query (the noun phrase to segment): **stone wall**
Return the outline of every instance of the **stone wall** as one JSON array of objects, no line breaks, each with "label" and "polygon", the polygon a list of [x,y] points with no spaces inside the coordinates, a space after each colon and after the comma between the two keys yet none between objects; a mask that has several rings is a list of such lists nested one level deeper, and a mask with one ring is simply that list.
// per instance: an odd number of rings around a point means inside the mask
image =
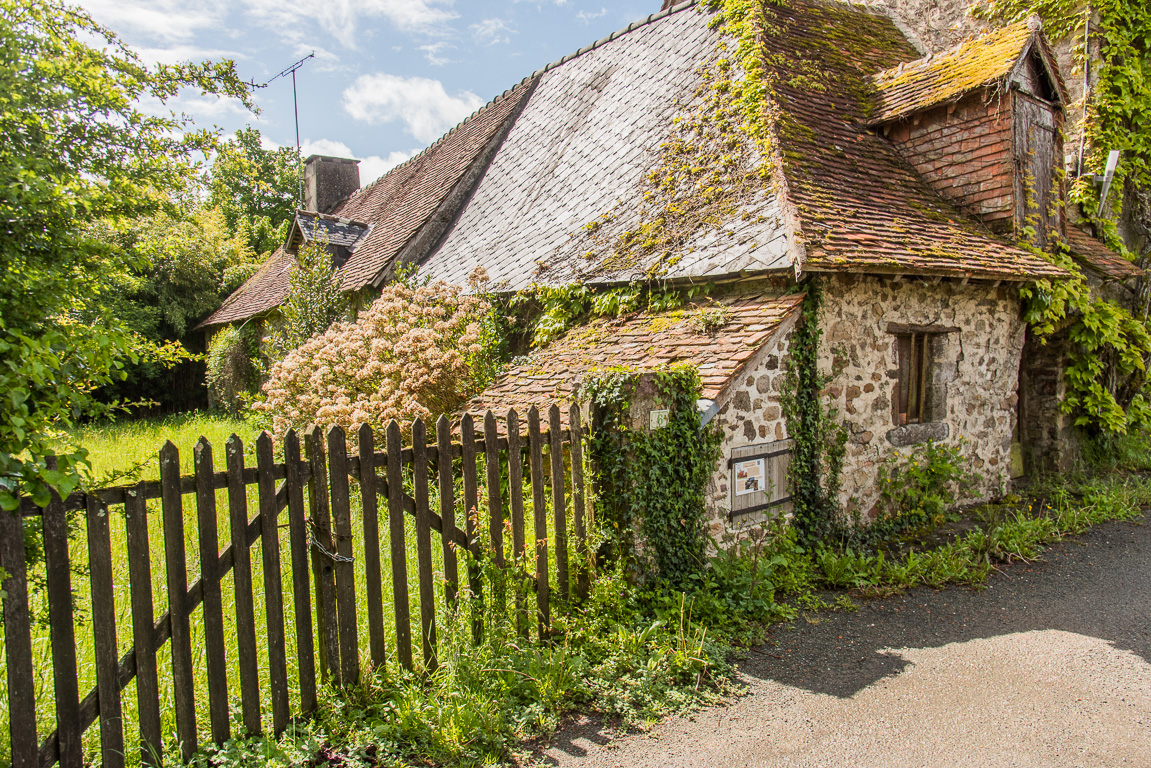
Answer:
[{"label": "stone wall", "polygon": [[763,521],[783,510],[777,509],[768,514],[754,513],[739,516],[733,521],[729,519],[733,496],[728,462],[733,450],[749,446],[785,440],[789,437],[778,399],[784,383],[784,371],[787,361],[788,339],[796,321],[793,317],[778,329],[721,394],[717,401],[718,411],[713,419],[723,435],[721,460],[709,484],[710,533],[717,541]]},{"label": "stone wall", "polygon": [[[950,445],[958,444],[981,480],[975,491],[983,498],[998,494],[1008,481],[1017,401],[1017,381],[1025,331],[1016,290],[1012,287],[849,276],[828,279],[821,322],[824,334],[820,349],[820,369],[826,373],[837,372],[826,392],[849,430],[840,501],[849,508],[871,515],[879,498],[876,480],[879,462],[899,451],[906,454],[928,438]],[[893,400],[897,387],[898,363],[892,326],[931,326],[952,331],[935,335],[928,375],[929,408],[934,411],[925,424],[898,426],[894,423]]]}]

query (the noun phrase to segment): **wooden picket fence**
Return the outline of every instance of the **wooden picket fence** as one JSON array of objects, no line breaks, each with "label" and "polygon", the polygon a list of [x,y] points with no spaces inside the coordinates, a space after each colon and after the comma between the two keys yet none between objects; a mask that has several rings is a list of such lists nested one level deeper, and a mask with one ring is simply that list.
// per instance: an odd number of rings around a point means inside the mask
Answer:
[{"label": "wooden picket fence", "polygon": [[[276,734],[317,707],[317,680],[348,686],[362,679],[357,603],[367,603],[367,664],[415,669],[408,587],[418,589],[418,643],[424,672],[437,667],[435,594],[456,603],[462,548],[503,568],[534,572],[535,622],[517,590],[516,623],[526,637],[531,622],[540,641],[548,640],[553,596],[563,603],[587,595],[588,578],[584,468],[579,408],[571,406],[568,429],[562,429],[559,406],[550,406],[545,430],[534,406],[527,414],[525,431],[515,410],[499,420],[488,411],[481,436],[469,415],[454,425],[441,416],[430,445],[424,421],[414,421],[405,446],[400,426],[392,421],[380,438],[366,425],[357,431],[356,450],[350,453],[344,429],[308,429],[302,439],[292,431],[283,439],[283,461],[275,462],[273,438],[266,432],[256,440],[256,467],[245,466],[243,444],[234,434],[226,443],[225,471],[215,471],[212,447],[203,437],[194,450],[194,475],[181,476],[178,449],[169,442],[159,452],[160,480],[55,498],[42,510],[26,499],[18,515],[0,514],[0,568],[5,569],[4,630],[12,766],[82,766],[84,731],[98,723],[102,766],[124,766],[126,750],[138,748],[142,763],[157,766],[163,758],[162,706],[172,706],[181,760],[187,761],[206,739],[219,745],[233,735],[229,707],[238,691],[241,730],[260,734],[270,698],[270,724]],[[38,738],[32,629],[24,528],[39,525],[42,535],[56,729],[45,739]],[[109,519],[122,513],[130,589],[130,628],[118,627]],[[156,606],[148,530],[148,500],[160,499],[166,605]],[[96,686],[81,699],[78,681],[76,631],[92,632]],[[193,497],[197,518],[199,576],[189,585],[184,504]],[[72,578],[85,567],[91,585],[87,626],[75,622]],[[502,581],[485,586],[481,568],[472,566],[465,575],[473,594],[498,603],[506,599]],[[121,692],[135,679],[138,741],[125,736]],[[86,526],[86,555],[75,570],[77,552],[69,552],[69,514],[78,511]],[[384,568],[391,570],[395,648],[385,648]],[[228,617],[236,651],[226,653],[222,581],[230,572],[235,596]],[[216,491],[226,491],[230,542],[220,551]],[[414,518],[417,569],[409,575],[405,533]],[[193,668],[193,618],[203,645],[203,668]],[[263,592],[263,633],[258,643],[253,590]],[[254,583],[252,546],[259,542],[263,584]],[[206,691],[207,729],[197,724],[197,696]],[[353,531],[352,479],[357,483],[362,512]],[[294,678],[289,685],[289,631],[294,633]],[[156,655],[167,644],[172,668],[161,669]],[[248,486],[256,486],[257,514],[250,516]],[[440,572],[433,571],[433,536],[438,536]],[[381,549],[380,515],[386,516],[388,546]],[[486,509],[480,509],[480,475],[486,476]],[[286,510],[287,551],[282,553],[281,516]],[[362,558],[363,589],[357,588],[355,558]],[[485,520],[490,547],[481,548],[479,527]],[[525,494],[531,506],[530,532],[525,532]],[[133,646],[120,655],[120,638],[130,635]],[[556,584],[549,584],[549,560],[554,553]],[[504,534],[510,526],[512,552],[505,552]],[[470,631],[482,633],[482,619],[476,615]],[[160,696],[162,679],[172,700]]]}]

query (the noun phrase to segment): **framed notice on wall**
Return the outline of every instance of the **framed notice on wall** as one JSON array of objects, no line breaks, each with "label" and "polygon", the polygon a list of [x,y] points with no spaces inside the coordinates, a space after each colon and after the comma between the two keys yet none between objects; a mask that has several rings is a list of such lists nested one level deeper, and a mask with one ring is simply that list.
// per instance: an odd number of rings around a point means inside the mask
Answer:
[{"label": "framed notice on wall", "polygon": [[744,461],[736,462],[734,466],[735,488],[736,497],[760,492],[766,490],[765,475],[765,458],[756,458]]}]

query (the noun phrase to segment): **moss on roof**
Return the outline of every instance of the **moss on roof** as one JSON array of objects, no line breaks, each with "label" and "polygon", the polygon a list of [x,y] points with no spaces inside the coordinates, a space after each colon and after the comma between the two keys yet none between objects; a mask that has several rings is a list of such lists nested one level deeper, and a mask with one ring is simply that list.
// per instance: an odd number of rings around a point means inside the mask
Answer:
[{"label": "moss on roof", "polygon": [[884,122],[954,99],[975,89],[993,84],[1009,75],[1034,34],[1025,22],[1019,22],[988,33],[939,53],[881,71],[870,78],[876,93],[875,106],[869,117],[872,124]]}]

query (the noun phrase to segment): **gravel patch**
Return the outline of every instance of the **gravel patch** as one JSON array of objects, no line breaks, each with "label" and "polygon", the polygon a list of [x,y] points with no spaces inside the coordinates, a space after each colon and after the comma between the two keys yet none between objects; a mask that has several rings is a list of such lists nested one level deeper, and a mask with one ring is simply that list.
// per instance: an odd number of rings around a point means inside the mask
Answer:
[{"label": "gravel patch", "polygon": [[1143,524],[1110,523],[1048,549],[1039,563],[1015,563],[992,576],[987,589],[913,590],[902,596],[864,604],[856,613],[830,613],[779,628],[738,667],[750,693],[729,704],[666,720],[649,732],[612,740],[608,730],[585,718],[562,729],[543,756],[547,764],[567,767],[778,766],[1151,766],[1151,525]]}]

